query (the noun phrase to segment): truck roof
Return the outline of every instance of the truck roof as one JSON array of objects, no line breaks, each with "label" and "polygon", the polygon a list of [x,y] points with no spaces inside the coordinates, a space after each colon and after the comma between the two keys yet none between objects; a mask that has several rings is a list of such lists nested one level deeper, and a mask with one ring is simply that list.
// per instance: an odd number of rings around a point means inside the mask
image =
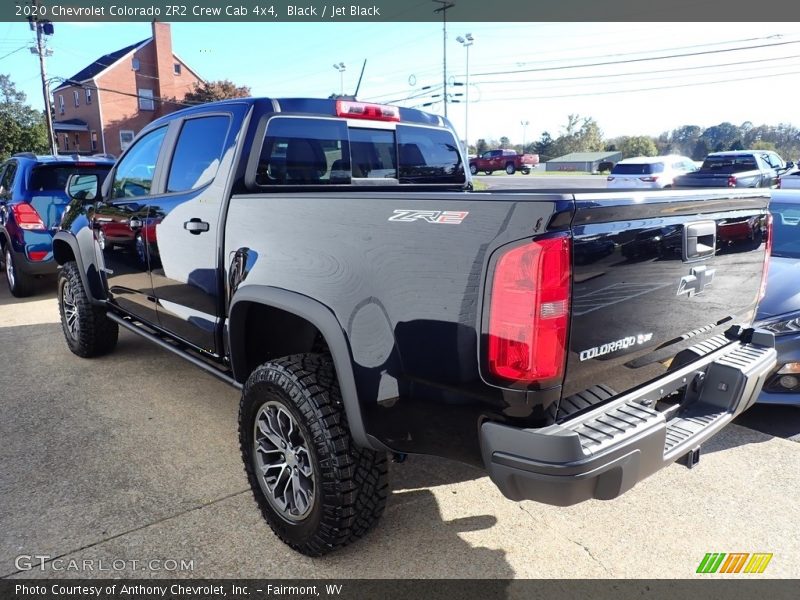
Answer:
[{"label": "truck roof", "polygon": [[[358,100],[348,96],[347,97],[319,99],[309,98],[281,98],[255,97],[231,99],[197,105],[174,112],[158,119],[153,123],[163,123],[185,114],[195,112],[206,112],[210,109],[221,108],[236,104],[244,104],[251,105],[261,108],[265,112],[311,114],[323,116],[337,117],[337,100],[389,106]],[[415,109],[396,106],[399,110],[400,123],[413,123],[452,128],[450,124],[444,117]]]}]

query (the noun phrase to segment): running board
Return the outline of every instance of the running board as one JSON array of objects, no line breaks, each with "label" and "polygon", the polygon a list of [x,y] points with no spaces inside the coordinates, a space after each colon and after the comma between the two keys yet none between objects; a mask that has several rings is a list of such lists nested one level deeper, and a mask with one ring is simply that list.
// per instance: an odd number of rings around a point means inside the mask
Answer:
[{"label": "running board", "polygon": [[199,358],[167,341],[163,338],[144,329],[144,327],[129,319],[124,318],[112,313],[107,313],[106,317],[117,323],[121,326],[165,349],[177,355],[222,381],[238,389],[242,389],[243,386],[227,373],[216,368],[207,362]]}]

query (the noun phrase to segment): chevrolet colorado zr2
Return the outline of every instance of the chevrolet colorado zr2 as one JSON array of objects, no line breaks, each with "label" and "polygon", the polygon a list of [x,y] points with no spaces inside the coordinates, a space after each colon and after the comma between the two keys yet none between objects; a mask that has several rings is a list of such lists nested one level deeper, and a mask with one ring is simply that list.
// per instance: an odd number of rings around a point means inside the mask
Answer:
[{"label": "chevrolet colorado zr2", "polygon": [[[432,454],[482,466],[507,498],[561,505],[618,497],[648,475],[680,459],[694,465],[701,444],[754,402],[776,361],[772,334],[749,327],[763,288],[771,227],[764,190],[475,192],[453,127],[442,117],[415,110],[340,99],[238,99],[194,107],[164,116],[147,126],[114,165],[98,193],[84,193],[93,176],[75,175],[67,187],[78,188],[54,238],[54,255],[61,267],[57,292],[64,335],[71,352],[88,358],[112,351],[122,326],[240,389],[239,438],[244,467],[257,504],[275,533],[293,549],[309,555],[321,555],[362,537],[381,515],[387,500],[387,455]],[[141,246],[110,242],[106,225],[121,217],[153,229]],[[734,223],[746,223],[754,235],[721,242],[719,233]]]}]

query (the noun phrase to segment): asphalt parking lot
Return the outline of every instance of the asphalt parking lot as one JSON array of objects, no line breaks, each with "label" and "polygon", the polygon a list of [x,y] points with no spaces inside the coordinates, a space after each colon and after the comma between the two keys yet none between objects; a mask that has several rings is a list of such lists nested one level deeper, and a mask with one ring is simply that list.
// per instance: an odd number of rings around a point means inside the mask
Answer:
[{"label": "asphalt parking lot", "polygon": [[[705,445],[701,462],[693,471],[675,465],[651,477],[615,502],[592,501],[565,509],[505,500],[480,470],[442,460],[416,456],[391,468],[392,492],[383,521],[364,540],[328,557],[313,560],[290,552],[269,530],[255,507],[241,467],[236,435],[237,391],[132,334],[123,331],[115,353],[89,362],[71,355],[62,339],[53,285],[45,282],[36,296],[19,302],[0,289],[0,442],[0,577],[164,576],[289,578],[336,577],[645,578],[692,577],[706,552],[771,552],[774,556],[764,577],[800,577],[800,502],[796,501],[800,472],[800,409],[761,407]],[[19,570],[17,556],[42,555],[63,560],[128,561],[122,571],[54,571],[51,559],[43,570]],[[193,560],[193,569],[181,572],[149,571],[129,561]]]}]

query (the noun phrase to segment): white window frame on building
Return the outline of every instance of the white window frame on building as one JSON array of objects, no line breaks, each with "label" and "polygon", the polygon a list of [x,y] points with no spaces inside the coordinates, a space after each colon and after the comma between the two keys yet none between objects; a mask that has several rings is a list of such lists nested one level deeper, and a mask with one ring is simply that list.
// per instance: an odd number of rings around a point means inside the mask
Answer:
[{"label": "white window frame on building", "polygon": [[79,106],[79,101],[80,95],[78,90],[73,90],[74,104],[75,108]]},{"label": "white window frame on building", "polygon": [[135,132],[131,130],[120,130],[119,133],[121,151],[125,151],[131,144],[135,136]]},{"label": "white window frame on building", "polygon": [[59,100],[59,111],[61,115],[65,114],[65,104],[63,94],[59,94],[58,98]]},{"label": "white window frame on building", "polygon": [[155,110],[154,94],[152,89],[141,88],[136,92],[139,97],[139,109],[142,110],[152,111]]},{"label": "white window frame on building", "polygon": [[92,91],[88,86],[85,90],[86,103],[87,105],[92,103]]},{"label": "white window frame on building", "polygon": [[174,63],[173,70],[174,75],[181,75],[182,71],[182,67],[180,63]]}]

